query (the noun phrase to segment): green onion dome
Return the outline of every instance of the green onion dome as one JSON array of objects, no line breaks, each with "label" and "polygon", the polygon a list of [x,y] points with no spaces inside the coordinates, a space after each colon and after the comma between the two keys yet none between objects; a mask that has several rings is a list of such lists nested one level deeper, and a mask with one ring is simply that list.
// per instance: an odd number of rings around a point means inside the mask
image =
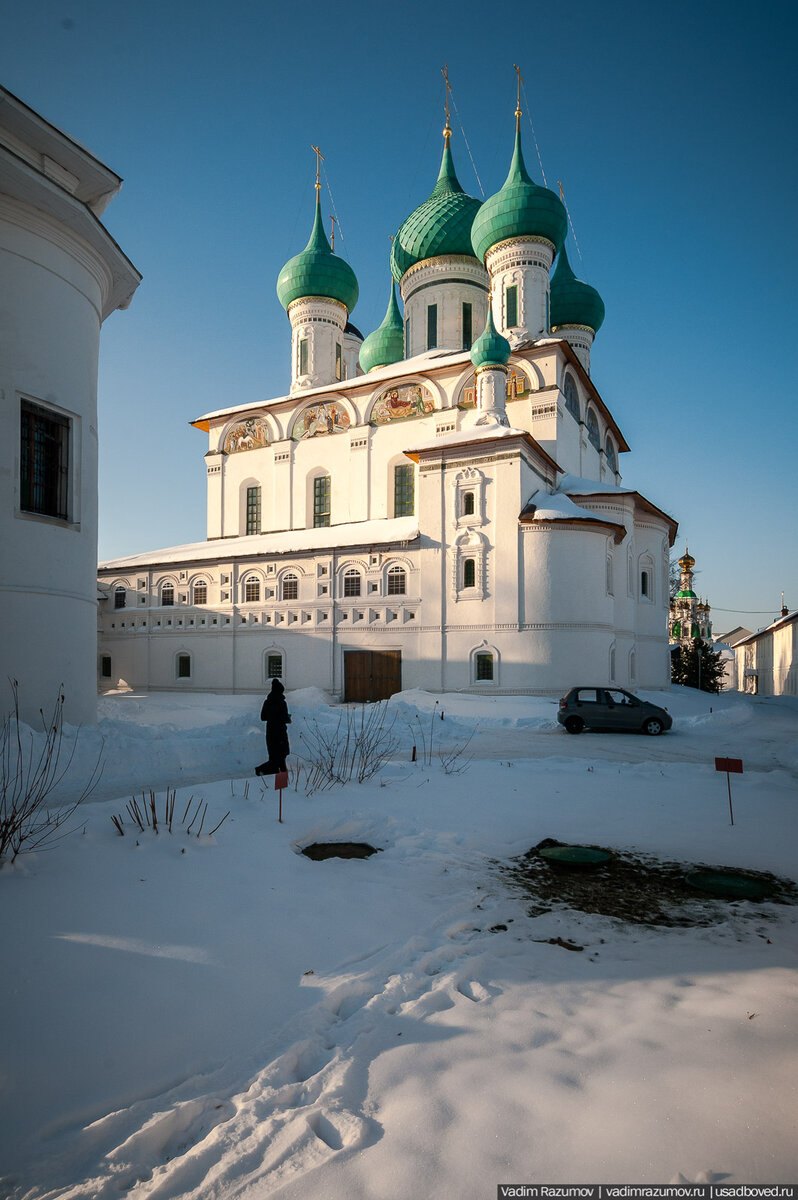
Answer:
[{"label": "green onion dome", "polygon": [[570,266],[564,246],[560,252],[556,269],[551,279],[550,294],[550,325],[552,330],[565,325],[580,325],[589,327],[596,333],[602,325],[605,315],[605,306],[598,292],[592,286],[577,279]]},{"label": "green onion dome", "polygon": [[391,254],[391,268],[394,279],[399,282],[408,269],[420,261],[442,255],[465,255],[472,258],[471,229],[474,218],[480,207],[480,202],[464,192],[456,176],[449,143],[450,130],[444,130],[444,147],[440,169],[436,184],[428,199],[410,214],[399,228],[393,243]]},{"label": "green onion dome", "polygon": [[511,351],[510,343],[496,330],[493,320],[491,304],[488,304],[488,314],[485,329],[472,345],[470,357],[475,369],[483,368],[491,366],[505,366],[509,359]]},{"label": "green onion dome", "polygon": [[359,351],[359,361],[363,371],[367,373],[379,367],[402,361],[404,357],[404,333],[402,317],[398,306],[395,289],[395,284],[392,278],[390,299],[385,316],[379,327],[366,337]]},{"label": "green onion dome", "polygon": [[286,263],[279,274],[276,288],[279,301],[286,310],[293,301],[305,297],[316,296],[340,301],[350,313],[357,302],[359,289],[355,274],[347,262],[332,251],[323,228],[319,190],[317,190],[315,219],[311,236],[304,250]]},{"label": "green onion dome", "polygon": [[533,182],[526,169],[522,153],[520,125],[516,127],[515,147],[507,179],[499,192],[488,198],[481,207],[474,221],[471,233],[473,250],[479,260],[483,261],[488,250],[500,242],[511,238],[532,237],[545,238],[558,252],[564,241],[567,231],[567,216],[563,203],[555,193]]},{"label": "green onion dome", "polygon": [[691,590],[687,589],[688,590],[681,590],[677,595],[677,599],[688,598],[697,598],[695,592]]}]

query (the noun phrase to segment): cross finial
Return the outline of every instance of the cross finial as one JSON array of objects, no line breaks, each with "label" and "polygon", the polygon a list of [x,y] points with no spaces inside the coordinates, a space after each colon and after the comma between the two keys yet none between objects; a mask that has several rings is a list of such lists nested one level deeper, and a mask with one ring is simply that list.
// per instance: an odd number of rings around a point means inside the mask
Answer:
[{"label": "cross finial", "polygon": [[520,120],[522,113],[520,100],[521,98],[521,88],[523,81],[521,71],[519,66],[514,63],[514,68],[517,74],[517,105],[515,113],[516,119],[516,124],[517,132],[520,128]]},{"label": "cross finial", "polygon": [[311,148],[315,153],[317,158],[316,169],[316,180],[315,185],[317,192],[320,191],[320,161],[324,161],[324,156],[321,152],[318,146],[312,145]]},{"label": "cross finial", "polygon": [[331,214],[330,218],[331,220],[331,249],[334,250],[335,227],[337,220],[336,216]]},{"label": "cross finial", "polygon": [[451,87],[448,75],[448,64],[444,64],[441,71],[445,81],[445,126],[443,132],[444,137],[448,140],[451,136],[450,117],[450,101]]}]

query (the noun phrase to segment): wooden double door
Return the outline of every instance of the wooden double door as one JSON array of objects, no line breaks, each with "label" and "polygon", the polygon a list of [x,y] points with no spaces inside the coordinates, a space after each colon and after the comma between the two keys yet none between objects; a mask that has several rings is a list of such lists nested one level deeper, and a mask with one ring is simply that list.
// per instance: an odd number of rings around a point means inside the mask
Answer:
[{"label": "wooden double door", "polygon": [[348,650],[344,652],[344,701],[349,702],[369,702],[387,699],[401,689],[401,651]]}]

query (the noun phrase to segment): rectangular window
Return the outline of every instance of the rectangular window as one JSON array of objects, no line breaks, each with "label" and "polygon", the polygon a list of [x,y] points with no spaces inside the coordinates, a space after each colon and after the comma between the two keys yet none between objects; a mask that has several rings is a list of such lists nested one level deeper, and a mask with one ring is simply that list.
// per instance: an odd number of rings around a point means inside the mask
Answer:
[{"label": "rectangular window", "polygon": [[191,677],[191,662],[190,655],[186,654],[179,654],[177,657],[177,679],[187,679]]},{"label": "rectangular window", "polygon": [[329,476],[321,476],[314,479],[313,486],[313,528],[331,526],[331,481]]},{"label": "rectangular window", "polygon": [[511,328],[518,325],[518,289],[516,285],[506,287],[506,311],[507,327]]},{"label": "rectangular window", "polygon": [[339,381],[343,379],[343,367],[342,348],[341,344],[336,343],[335,352],[335,378]]},{"label": "rectangular window", "polygon": [[308,339],[304,338],[299,340],[298,351],[298,375],[304,375],[308,373],[309,365],[309,344]]},{"label": "rectangular window", "polygon": [[102,656],[101,661],[101,678],[111,678],[112,672],[112,664],[110,656]]},{"label": "rectangular window", "polygon": [[427,350],[437,348],[438,340],[438,313],[437,304],[427,306]]},{"label": "rectangular window", "polygon": [[282,654],[267,655],[267,663],[266,672],[267,678],[272,679],[274,678],[282,679],[283,665]]},{"label": "rectangular window", "polygon": [[476,680],[493,681],[493,656],[489,653],[478,653],[476,656]]},{"label": "rectangular window", "polygon": [[650,583],[649,572],[645,570],[641,571],[640,584],[640,588],[641,596],[645,598],[650,598]]},{"label": "rectangular window", "polygon": [[20,478],[20,506],[23,511],[64,520],[68,520],[69,445],[70,419],[22,399],[21,405]]},{"label": "rectangular window", "polygon": [[246,535],[259,534],[261,531],[261,490],[260,486],[252,486],[247,488],[246,503]]},{"label": "rectangular window", "polygon": [[462,307],[462,346],[463,350],[470,350],[472,343],[472,304],[463,302]]},{"label": "rectangular window", "polygon": [[397,517],[414,514],[414,468],[412,464],[403,464],[395,467],[394,472],[394,516]]}]

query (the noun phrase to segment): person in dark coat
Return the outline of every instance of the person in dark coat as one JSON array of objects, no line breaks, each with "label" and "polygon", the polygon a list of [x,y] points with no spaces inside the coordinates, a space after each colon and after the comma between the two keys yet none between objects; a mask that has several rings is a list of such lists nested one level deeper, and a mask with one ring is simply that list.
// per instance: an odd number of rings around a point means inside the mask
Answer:
[{"label": "person in dark coat", "polygon": [[266,740],[268,760],[256,768],[256,774],[261,775],[276,774],[287,770],[286,757],[290,751],[287,729],[291,719],[284,696],[284,686],[276,677],[272,682],[271,690],[264,701],[261,712],[261,720],[266,722]]}]

